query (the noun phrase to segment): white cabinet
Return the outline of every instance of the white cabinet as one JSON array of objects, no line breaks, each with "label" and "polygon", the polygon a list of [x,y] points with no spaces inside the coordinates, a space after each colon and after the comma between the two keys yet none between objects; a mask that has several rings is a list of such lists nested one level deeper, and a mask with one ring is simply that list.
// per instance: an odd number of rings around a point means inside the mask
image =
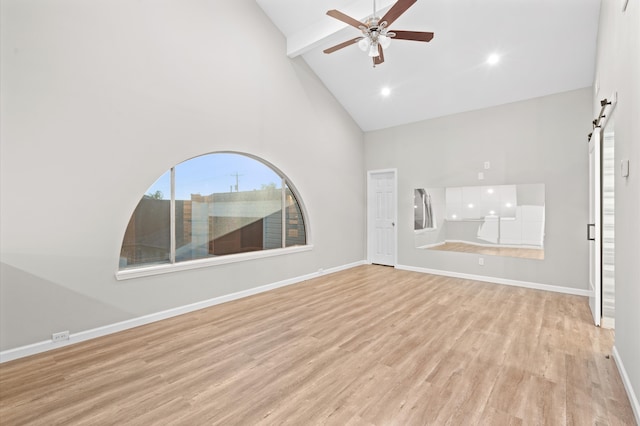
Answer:
[{"label": "white cabinet", "polygon": [[446,216],[447,220],[483,220],[487,217],[496,216],[511,218],[516,218],[517,194],[516,185],[495,185],[493,186],[476,186],[454,187],[446,188]]}]

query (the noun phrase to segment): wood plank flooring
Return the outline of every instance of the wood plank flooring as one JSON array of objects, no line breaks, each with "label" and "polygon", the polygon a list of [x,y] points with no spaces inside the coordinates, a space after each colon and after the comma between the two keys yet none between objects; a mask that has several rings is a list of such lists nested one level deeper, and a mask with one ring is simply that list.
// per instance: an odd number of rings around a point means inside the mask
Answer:
[{"label": "wood plank flooring", "polygon": [[544,249],[527,248],[482,246],[460,242],[446,242],[446,243],[428,248],[428,250],[450,251],[485,255],[500,256],[524,258],[540,260],[544,260]]},{"label": "wood plank flooring", "polygon": [[211,425],[329,424],[334,425],[518,425],[522,424],[575,425],[634,425],[632,411],[612,356],[613,331],[592,327],[587,298],[396,270],[392,268],[367,265],[35,356],[0,364],[0,424],[5,425]]}]

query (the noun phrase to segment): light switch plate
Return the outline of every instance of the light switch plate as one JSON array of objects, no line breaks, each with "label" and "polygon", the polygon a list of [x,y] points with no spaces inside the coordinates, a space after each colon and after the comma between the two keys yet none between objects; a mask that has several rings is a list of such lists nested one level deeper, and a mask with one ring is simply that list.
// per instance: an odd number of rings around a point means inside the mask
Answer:
[{"label": "light switch plate", "polygon": [[478,180],[484,180],[484,174],[483,172],[479,172],[478,175]]}]

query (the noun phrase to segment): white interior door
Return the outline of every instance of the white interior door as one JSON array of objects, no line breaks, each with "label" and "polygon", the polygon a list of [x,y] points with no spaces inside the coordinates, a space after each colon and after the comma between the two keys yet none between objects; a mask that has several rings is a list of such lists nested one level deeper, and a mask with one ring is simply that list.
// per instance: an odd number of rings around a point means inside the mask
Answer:
[{"label": "white interior door", "polygon": [[395,266],[396,258],[396,170],[386,170],[384,171],[373,171],[368,173],[368,254],[369,262],[382,265]]},{"label": "white interior door", "polygon": [[589,274],[590,288],[591,294],[589,299],[589,303],[596,326],[600,326],[602,314],[602,292],[601,288],[602,284],[602,234],[601,230],[602,218],[602,213],[601,204],[602,200],[601,161],[601,135],[600,128],[595,128],[589,143],[589,223],[587,227],[587,237],[589,241],[590,267]]}]

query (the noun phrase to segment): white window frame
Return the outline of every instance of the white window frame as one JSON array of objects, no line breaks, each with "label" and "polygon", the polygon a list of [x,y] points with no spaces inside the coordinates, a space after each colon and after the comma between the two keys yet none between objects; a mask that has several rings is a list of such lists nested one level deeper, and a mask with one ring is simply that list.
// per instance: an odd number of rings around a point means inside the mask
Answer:
[{"label": "white window frame", "polygon": [[[229,151],[218,151],[200,155],[223,154],[233,154],[245,156],[261,163],[268,167],[281,177],[282,189],[282,248],[271,249],[224,255],[206,258],[176,262],[175,256],[176,247],[175,234],[175,166],[170,168],[171,176],[170,236],[170,263],[155,264],[136,266],[126,269],[118,269],[114,275],[118,281],[151,276],[181,271],[197,269],[258,259],[304,252],[313,250],[308,214],[305,206],[301,201],[299,193],[288,177],[280,170],[265,160],[253,155],[241,152]],[[306,245],[286,247],[286,215],[285,200],[287,188],[292,192],[302,214],[305,232]]]}]

